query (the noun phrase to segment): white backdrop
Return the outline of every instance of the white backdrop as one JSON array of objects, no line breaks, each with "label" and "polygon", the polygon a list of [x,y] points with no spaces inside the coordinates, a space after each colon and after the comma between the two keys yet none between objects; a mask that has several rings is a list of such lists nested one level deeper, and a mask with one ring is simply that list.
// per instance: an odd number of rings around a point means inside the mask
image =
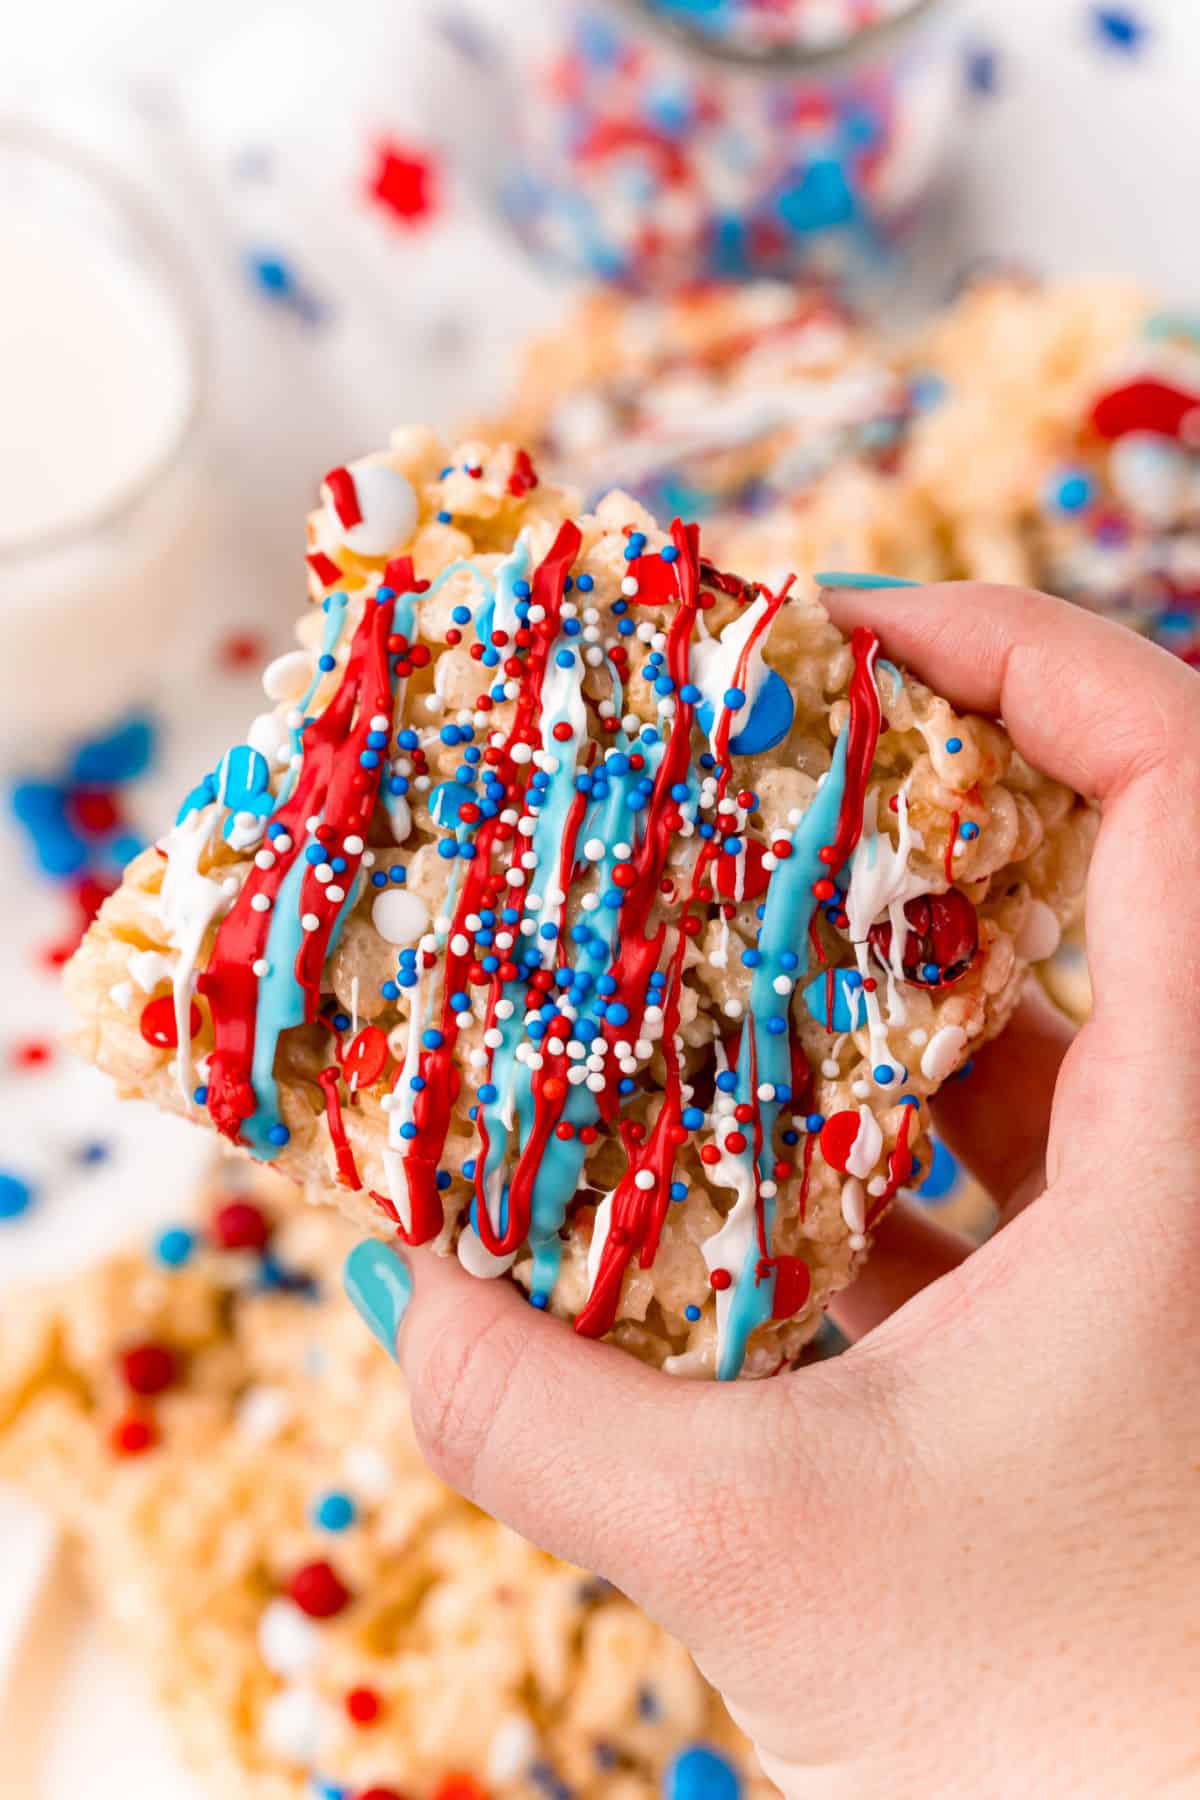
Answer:
[{"label": "white backdrop", "polygon": [[[497,400],[510,377],[509,346],[563,303],[489,218],[453,154],[466,146],[474,102],[432,46],[421,0],[38,0],[6,14],[0,108],[71,123],[155,189],[189,242],[209,299],[218,341],[213,420],[218,472],[208,608],[193,632],[187,689],[230,627],[252,627],[277,641],[298,600],[299,529],[316,474],[379,439],[393,420],[424,416],[446,425]],[[976,0],[966,8],[975,44],[995,54],[995,93],[975,96],[966,110],[952,203],[919,285],[934,295],[956,269],[982,255],[1020,259],[1048,270],[1113,269],[1139,274],[1168,300],[1200,300],[1195,201],[1200,165],[1200,6],[1193,0],[1137,0],[1149,35],[1132,53],[1104,41],[1087,0]],[[44,1192],[27,1220],[0,1226],[0,1286],[60,1271],[181,1206],[208,1153],[198,1132],[130,1110],[113,1117],[107,1086],[58,1058],[44,1071],[14,1071],[10,1046],[57,1030],[62,1008],[34,953],[55,928],[56,898],[30,881],[17,846],[0,842],[0,1163],[36,1178]],[[0,1593],[11,1602],[8,1626],[0,1611],[0,1669],[8,1630],[22,1684],[0,1691],[0,1733],[13,1800],[192,1795],[162,1730],[121,1660],[83,1626],[69,1590],[44,1588],[50,1611],[33,1631],[18,1576],[36,1573],[50,1545],[24,1513],[0,1517]],[[254,708],[252,677],[211,677],[212,704],[168,733],[165,765],[144,796],[145,819],[158,821]],[[378,130],[447,158],[436,215],[413,231],[360,204],[366,147]],[[286,258],[326,313],[319,326],[268,300],[244,274],[246,256],[267,249]],[[472,0],[492,28],[535,33],[554,0]],[[70,1152],[88,1139],[105,1144],[107,1160],[83,1172]],[[48,1697],[31,1706],[30,1683]]]}]

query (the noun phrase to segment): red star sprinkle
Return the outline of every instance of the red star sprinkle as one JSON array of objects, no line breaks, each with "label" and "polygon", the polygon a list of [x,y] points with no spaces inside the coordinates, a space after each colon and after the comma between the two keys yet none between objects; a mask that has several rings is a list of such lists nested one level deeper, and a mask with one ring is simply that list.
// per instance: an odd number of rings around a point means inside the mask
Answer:
[{"label": "red star sprinkle", "polygon": [[257,669],[263,662],[265,655],[265,646],[262,637],[252,632],[231,632],[219,642],[216,652],[217,664],[223,669],[233,672],[239,672],[251,668]]},{"label": "red star sprinkle", "polygon": [[433,159],[428,155],[389,139],[383,139],[376,148],[374,165],[368,177],[367,196],[386,209],[401,223],[411,226],[433,215],[437,209],[436,174]]}]

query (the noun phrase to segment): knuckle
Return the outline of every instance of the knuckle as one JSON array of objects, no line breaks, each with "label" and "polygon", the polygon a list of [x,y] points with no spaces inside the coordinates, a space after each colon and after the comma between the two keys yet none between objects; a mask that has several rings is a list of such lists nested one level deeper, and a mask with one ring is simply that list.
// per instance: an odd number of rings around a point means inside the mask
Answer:
[{"label": "knuckle", "polygon": [[476,1498],[489,1446],[524,1352],[525,1334],[514,1320],[498,1309],[476,1316],[448,1308],[430,1326],[411,1376],[411,1407],[414,1430],[423,1455],[434,1472],[460,1492]]}]

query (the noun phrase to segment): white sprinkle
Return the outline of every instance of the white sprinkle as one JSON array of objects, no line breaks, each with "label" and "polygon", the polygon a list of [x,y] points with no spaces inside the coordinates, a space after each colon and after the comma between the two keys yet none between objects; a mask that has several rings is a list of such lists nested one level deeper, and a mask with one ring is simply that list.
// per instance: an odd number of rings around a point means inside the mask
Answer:
[{"label": "white sprinkle", "polygon": [[260,979],[264,978],[269,972],[270,965],[267,960],[263,958],[258,958],[252,964],[252,971],[255,976]]},{"label": "white sprinkle", "polygon": [[254,860],[255,866],[262,870],[268,870],[276,865],[277,858],[271,850],[261,849],[256,854]]},{"label": "white sprinkle", "polygon": [[250,905],[252,909],[259,913],[269,911],[272,903],[269,896],[265,894],[256,894],[251,897]]},{"label": "white sprinkle", "polygon": [[641,1170],[636,1173],[634,1178],[635,1186],[641,1190],[648,1191],[655,1187],[655,1176],[651,1170]]},{"label": "white sprinkle", "polygon": [[321,922],[317,914],[311,913],[307,913],[302,915],[300,923],[304,931],[310,933],[317,931]]},{"label": "white sprinkle", "polygon": [[637,579],[632,576],[625,576],[621,582],[621,593],[626,596],[631,597],[636,596],[639,591],[639,584]]}]

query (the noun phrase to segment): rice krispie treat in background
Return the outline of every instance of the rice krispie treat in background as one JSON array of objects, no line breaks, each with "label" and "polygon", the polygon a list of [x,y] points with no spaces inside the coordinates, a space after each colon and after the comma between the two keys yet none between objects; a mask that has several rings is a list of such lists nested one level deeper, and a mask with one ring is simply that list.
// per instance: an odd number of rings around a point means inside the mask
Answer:
[{"label": "rice krispie treat in background", "polygon": [[1030,963],[1051,953],[1080,893],[1094,824],[1088,807],[1019,763],[999,726],[951,707],[884,659],[869,632],[846,644],[816,600],[789,587],[758,588],[706,561],[694,525],[664,530],[619,491],[581,515],[519,449],[466,444],[448,457],[429,434],[408,431],[384,455],[332,473],[309,533],[314,603],[296,651],[270,665],[263,682],[275,703],[184,799],[175,828],[132,866],[69,970],[84,1051],[130,1092],[212,1123],[225,1137],[344,1207],[360,1226],[454,1252],[474,1276],[517,1275],[533,1300],[679,1374],[767,1375],[795,1356],[866,1253],[873,1225],[918,1170],[931,1095],[1009,1017]]},{"label": "rice krispie treat in background", "polygon": [[926,384],[908,379],[881,341],[816,289],[764,282],[744,286],[706,288],[657,302],[604,294],[589,297],[560,330],[532,345],[499,435],[527,444],[542,466],[596,498],[617,484],[663,518],[678,512],[703,521],[707,551],[749,576],[773,580],[780,570],[807,576],[822,568],[895,570],[931,579],[955,573],[943,560],[931,505],[913,499],[900,478],[906,443],[924,402]]},{"label": "rice krispie treat in background", "polygon": [[340,1293],[321,1289],[322,1272],[340,1262],[345,1225],[330,1214],[275,1215],[275,1189],[291,1185],[247,1169],[216,1180],[197,1218],[163,1234],[149,1257],[128,1253],[6,1312],[0,1337],[0,1469],[49,1505],[83,1549],[90,1585],[155,1685],[191,1759],[223,1800],[568,1800],[737,1800],[771,1793],[751,1753],[684,1651],[613,1589],[542,1554],[438,1483],[418,1458],[397,1371],[378,1354]]},{"label": "rice krispie treat in background", "polygon": [[1163,314],[1150,317],[1093,389],[1061,456],[1047,472],[1034,537],[1043,586],[1129,623],[1195,664],[1200,664],[1200,317]]},{"label": "rice krispie treat in background", "polygon": [[911,376],[941,394],[913,426],[904,463],[906,485],[916,505],[933,510],[953,575],[1054,588],[1053,565],[1041,550],[1041,526],[1048,513],[1079,513],[1079,492],[1064,468],[1111,371],[1150,311],[1146,296],[1133,285],[1113,279],[1085,278],[1044,283],[1009,276],[984,278],[968,287],[956,302],[903,351]]}]

